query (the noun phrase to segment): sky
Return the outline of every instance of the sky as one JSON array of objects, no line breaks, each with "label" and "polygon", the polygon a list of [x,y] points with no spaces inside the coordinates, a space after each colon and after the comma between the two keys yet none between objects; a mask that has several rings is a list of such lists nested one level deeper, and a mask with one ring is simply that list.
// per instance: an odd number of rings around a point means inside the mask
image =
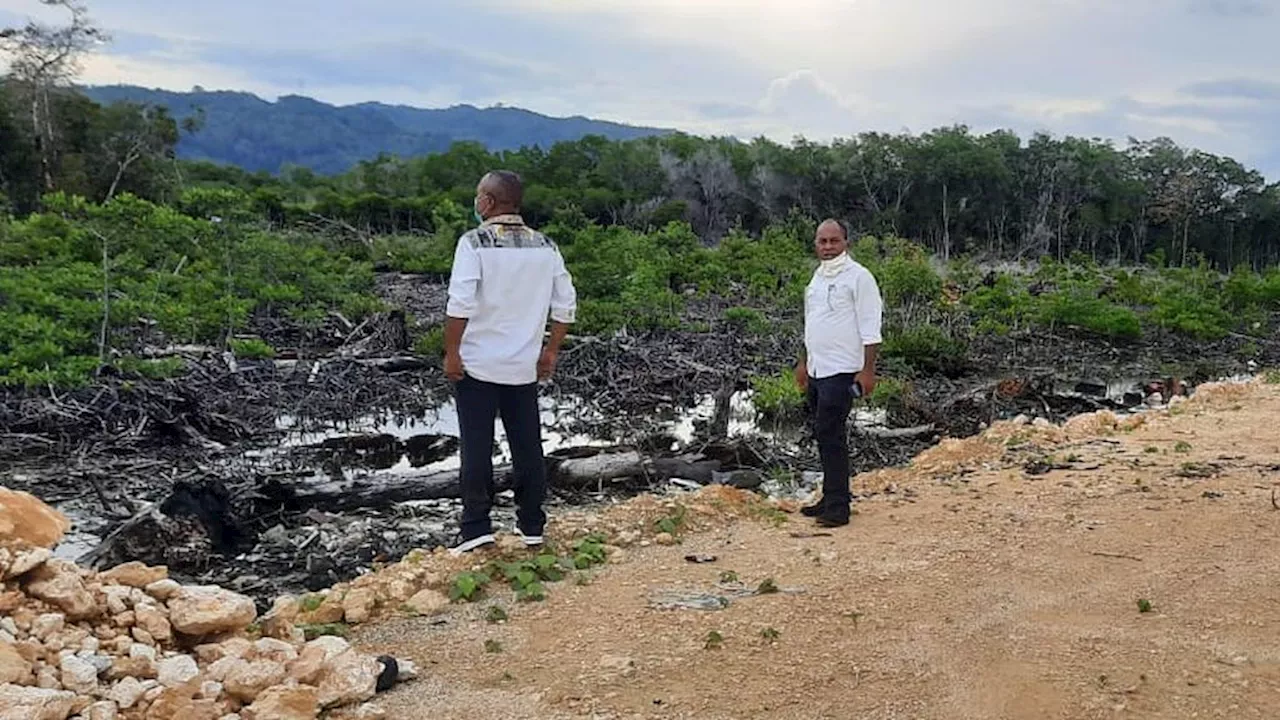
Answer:
[{"label": "sky", "polygon": [[[959,122],[979,132],[1008,127],[1025,138],[1035,131],[1112,139],[1171,137],[1181,145],[1232,156],[1277,182],[1280,171],[1280,0],[676,0],[86,0],[93,19],[114,37],[84,62],[82,83],[127,83],[178,90],[193,88],[247,90],[268,99],[298,93],[339,105],[374,100],[425,107],[507,104],[553,115],[576,115],[718,135],[766,136],[785,142],[799,135],[818,141],[870,131],[918,133]],[[31,17],[52,18],[37,0],[0,0],[0,27]]]}]

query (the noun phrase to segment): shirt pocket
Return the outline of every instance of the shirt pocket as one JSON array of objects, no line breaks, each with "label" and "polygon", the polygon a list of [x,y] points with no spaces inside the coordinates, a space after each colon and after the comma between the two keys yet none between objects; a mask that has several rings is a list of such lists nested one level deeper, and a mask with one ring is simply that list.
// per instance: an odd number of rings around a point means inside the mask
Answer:
[{"label": "shirt pocket", "polygon": [[840,283],[832,283],[827,291],[827,299],[831,310],[842,314],[852,312],[855,308],[856,304],[853,289]]}]

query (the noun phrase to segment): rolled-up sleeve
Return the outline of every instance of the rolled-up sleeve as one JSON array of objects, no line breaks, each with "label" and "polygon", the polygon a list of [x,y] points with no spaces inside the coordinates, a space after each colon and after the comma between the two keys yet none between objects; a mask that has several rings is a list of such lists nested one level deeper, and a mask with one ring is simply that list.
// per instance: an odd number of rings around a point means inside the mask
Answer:
[{"label": "rolled-up sleeve", "polygon": [[468,237],[464,235],[457,243],[450,277],[446,315],[455,318],[470,319],[476,312],[478,305],[478,289],[481,278],[481,266],[479,253]]},{"label": "rolled-up sleeve", "polygon": [[869,271],[858,273],[855,283],[856,312],[857,316],[859,333],[864,346],[882,343],[882,300],[877,281]]},{"label": "rolled-up sleeve", "polygon": [[551,318],[555,323],[572,324],[576,321],[576,292],[571,276],[566,267],[562,256],[557,250],[556,252],[550,313]]}]

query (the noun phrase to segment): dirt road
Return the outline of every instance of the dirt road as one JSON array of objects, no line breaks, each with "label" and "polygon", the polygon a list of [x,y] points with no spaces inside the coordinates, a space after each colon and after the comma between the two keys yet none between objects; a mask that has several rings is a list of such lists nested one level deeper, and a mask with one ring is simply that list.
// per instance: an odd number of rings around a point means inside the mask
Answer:
[{"label": "dirt road", "polygon": [[[855,489],[877,493],[860,503],[852,525],[821,536],[798,514],[779,525],[748,518],[687,537],[678,546],[637,547],[582,586],[567,582],[551,586],[546,603],[512,603],[507,592],[497,599],[511,615],[502,626],[486,623],[484,606],[455,607],[442,619],[396,619],[365,628],[356,640],[360,648],[414,657],[423,676],[384,697],[389,717],[398,719],[635,718],[1030,719],[1280,717],[1280,514],[1271,497],[1280,477],[1280,386],[1258,383],[1219,389],[1127,431],[1090,419],[1062,429],[997,427],[990,438],[942,446],[907,468],[855,478]],[[719,611],[651,608],[652,593],[677,588],[712,589],[730,571],[752,588],[769,577],[785,592],[738,598]],[[716,555],[714,564],[686,563],[690,552]]]}]

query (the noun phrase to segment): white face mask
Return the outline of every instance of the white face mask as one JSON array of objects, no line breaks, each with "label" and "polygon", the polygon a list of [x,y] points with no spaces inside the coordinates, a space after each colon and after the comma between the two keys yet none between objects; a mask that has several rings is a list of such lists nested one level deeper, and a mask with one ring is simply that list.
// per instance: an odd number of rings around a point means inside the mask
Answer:
[{"label": "white face mask", "polygon": [[824,277],[833,277],[837,275],[849,266],[853,262],[846,251],[829,260],[822,260],[818,270],[820,275]]}]

